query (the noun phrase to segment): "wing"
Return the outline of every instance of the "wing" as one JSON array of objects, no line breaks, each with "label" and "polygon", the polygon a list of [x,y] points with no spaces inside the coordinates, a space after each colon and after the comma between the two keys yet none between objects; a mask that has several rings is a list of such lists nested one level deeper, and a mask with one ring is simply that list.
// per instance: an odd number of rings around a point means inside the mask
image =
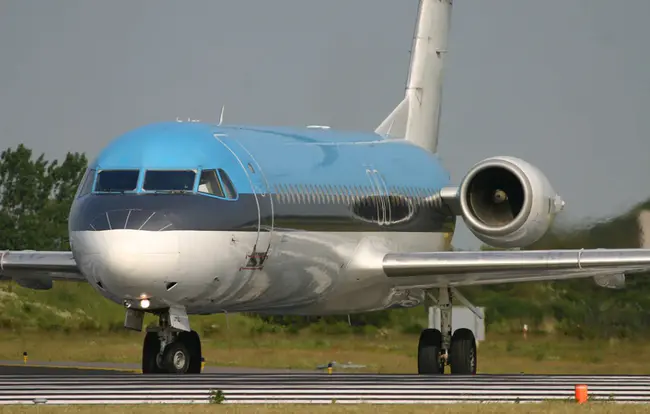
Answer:
[{"label": "wing", "polygon": [[51,289],[54,280],[85,281],[84,277],[79,270],[71,252],[49,251],[0,251],[0,279],[13,279],[20,285],[28,288],[37,289]]},{"label": "wing", "polygon": [[536,281],[543,281],[594,277],[597,283],[606,287],[620,287],[621,279],[624,283],[625,274],[650,271],[650,249],[584,249],[578,250],[485,251],[475,252],[433,252],[411,253],[388,253],[383,258],[382,266],[385,274],[395,281],[395,287],[422,287],[461,286]]}]

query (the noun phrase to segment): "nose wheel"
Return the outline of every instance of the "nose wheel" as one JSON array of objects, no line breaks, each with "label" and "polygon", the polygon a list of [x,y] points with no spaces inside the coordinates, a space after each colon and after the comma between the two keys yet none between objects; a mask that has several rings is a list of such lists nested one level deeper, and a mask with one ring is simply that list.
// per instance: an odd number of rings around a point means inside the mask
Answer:
[{"label": "nose wheel", "polygon": [[200,337],[196,331],[183,332],[173,332],[170,327],[161,326],[159,330],[147,332],[144,339],[142,357],[142,374],[201,374],[202,357]]},{"label": "nose wheel", "polygon": [[142,356],[142,370],[143,374],[160,374],[165,372],[162,368],[160,351],[161,347],[161,343],[157,332],[147,332],[144,340]]},{"label": "nose wheel", "polygon": [[185,344],[180,341],[176,341],[165,347],[162,359],[162,364],[166,372],[173,374],[181,374],[188,373],[191,359],[190,353]]}]

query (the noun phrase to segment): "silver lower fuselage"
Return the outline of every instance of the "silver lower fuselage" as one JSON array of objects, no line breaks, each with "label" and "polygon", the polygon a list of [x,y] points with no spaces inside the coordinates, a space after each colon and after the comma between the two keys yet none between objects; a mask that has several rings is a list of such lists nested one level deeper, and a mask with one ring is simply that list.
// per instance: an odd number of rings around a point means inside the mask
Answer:
[{"label": "silver lower fuselage", "polygon": [[[424,291],[417,289],[396,289],[390,279],[365,256],[374,252],[405,252],[443,250],[446,242],[444,233],[394,232],[319,232],[283,230],[265,234],[266,240],[260,240],[258,232],[208,231],[150,231],[117,229],[101,231],[75,231],[70,233],[75,258],[81,271],[93,287],[105,297],[117,303],[144,298],[150,299],[151,310],[171,306],[184,306],[189,314],[209,314],[225,312],[253,312],[271,314],[323,315],[362,312],[391,308],[416,306],[424,300]],[[259,269],[245,266],[253,246],[269,246],[267,259]]]}]

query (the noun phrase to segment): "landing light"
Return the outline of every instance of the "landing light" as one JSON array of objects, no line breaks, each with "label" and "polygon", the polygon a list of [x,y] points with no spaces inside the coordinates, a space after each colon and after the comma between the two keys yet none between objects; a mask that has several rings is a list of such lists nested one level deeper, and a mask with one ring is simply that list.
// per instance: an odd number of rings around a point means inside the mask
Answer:
[{"label": "landing light", "polygon": [[150,301],[147,299],[142,299],[140,302],[140,307],[144,309],[147,309],[150,305]]}]

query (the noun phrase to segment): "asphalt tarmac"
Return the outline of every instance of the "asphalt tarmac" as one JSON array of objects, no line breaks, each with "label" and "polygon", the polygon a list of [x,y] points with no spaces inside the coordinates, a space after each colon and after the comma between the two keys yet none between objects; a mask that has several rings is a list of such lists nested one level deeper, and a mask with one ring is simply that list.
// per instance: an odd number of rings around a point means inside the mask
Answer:
[{"label": "asphalt tarmac", "polygon": [[84,404],[201,403],[219,402],[236,403],[374,403],[438,403],[537,402],[552,400],[570,401],[576,399],[577,387],[581,388],[581,399],[588,395],[590,401],[598,401],[650,404],[650,376],[631,375],[605,376],[583,375],[442,375],[424,376],[412,374],[367,374],[312,372],[305,373],[237,368],[212,367],[204,374],[179,377],[175,375],[138,375],[134,365],[122,364],[85,364],[77,366],[69,363],[59,364],[25,364],[8,361],[0,366],[0,404]]},{"label": "asphalt tarmac", "polygon": [[[123,375],[127,374],[136,375],[141,374],[141,370],[138,364],[98,363],[62,362],[51,362],[29,361],[26,363],[15,361],[0,361],[0,375],[65,376],[75,375],[90,376]],[[206,366],[203,371],[205,374],[254,374],[303,373],[316,373],[322,371],[267,369],[232,367],[224,367]]]},{"label": "asphalt tarmac", "polygon": [[112,367],[105,364],[96,364],[64,363],[31,363],[23,364],[22,362],[0,361],[0,375],[16,375],[57,376],[82,375],[114,375],[135,374],[136,371],[127,367],[114,366]]}]

